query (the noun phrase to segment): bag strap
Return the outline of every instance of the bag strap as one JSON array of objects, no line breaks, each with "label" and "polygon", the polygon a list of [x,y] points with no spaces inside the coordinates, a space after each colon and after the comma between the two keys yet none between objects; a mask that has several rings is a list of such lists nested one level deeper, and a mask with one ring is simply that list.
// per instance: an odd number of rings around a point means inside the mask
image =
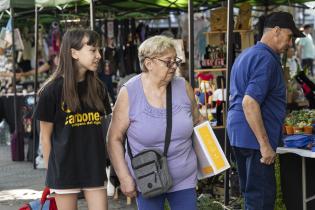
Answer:
[{"label": "bag strap", "polygon": [[42,196],[40,202],[42,205],[44,204],[47,199],[47,196],[50,195],[50,189],[47,187],[45,187],[43,191]]},{"label": "bag strap", "polygon": [[[166,101],[167,105],[166,109],[167,113],[166,112],[167,122],[165,138],[164,152],[163,153],[166,158],[168,151],[168,149],[170,144],[172,127],[172,87],[171,82],[170,82],[167,87]],[[130,159],[133,158],[132,152],[129,144],[127,135],[126,134],[126,139],[127,149]]]},{"label": "bag strap", "polygon": [[43,191],[42,196],[40,200],[40,208],[38,209],[42,210],[47,199],[47,196],[50,195],[50,189],[47,187],[45,187]]},{"label": "bag strap", "polygon": [[166,111],[167,111],[166,115],[167,119],[167,124],[165,138],[164,152],[164,156],[167,157],[168,150],[170,143],[171,138],[172,124],[172,86],[170,82],[169,85],[167,87],[167,106]]}]

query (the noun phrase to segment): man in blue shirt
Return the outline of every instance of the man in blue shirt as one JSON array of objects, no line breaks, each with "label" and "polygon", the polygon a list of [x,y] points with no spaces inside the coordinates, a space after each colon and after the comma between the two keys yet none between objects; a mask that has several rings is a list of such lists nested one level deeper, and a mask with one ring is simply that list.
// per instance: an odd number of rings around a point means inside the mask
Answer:
[{"label": "man in blue shirt", "polygon": [[231,145],[234,152],[240,179],[240,185],[245,201],[245,210],[273,210],[276,191],[274,168],[274,162],[276,155],[275,151],[281,137],[282,127],[286,111],[286,94],[279,54],[285,52],[292,44],[292,38],[305,36],[296,28],[292,15],[285,12],[275,12],[265,17],[261,17],[259,23],[263,32],[261,40],[254,46],[246,50],[238,57],[233,65],[230,80],[230,104],[227,121],[227,129]]}]

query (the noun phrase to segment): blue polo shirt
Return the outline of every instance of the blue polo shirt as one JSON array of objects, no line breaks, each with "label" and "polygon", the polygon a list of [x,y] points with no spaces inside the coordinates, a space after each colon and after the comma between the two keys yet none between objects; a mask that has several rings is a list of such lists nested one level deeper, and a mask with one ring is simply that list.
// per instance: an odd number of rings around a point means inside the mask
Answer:
[{"label": "blue polo shirt", "polygon": [[231,145],[236,147],[254,149],[259,149],[260,147],[258,141],[246,120],[242,106],[243,96],[248,95],[255,99],[260,105],[262,117],[264,124],[271,146],[275,149],[278,145],[282,135],[282,127],[286,113],[286,96],[285,85],[280,60],[280,56],[269,47],[259,41],[256,45],[248,49],[238,56],[238,57],[233,65],[230,78],[230,94],[229,99],[230,103],[227,120],[227,130]]}]

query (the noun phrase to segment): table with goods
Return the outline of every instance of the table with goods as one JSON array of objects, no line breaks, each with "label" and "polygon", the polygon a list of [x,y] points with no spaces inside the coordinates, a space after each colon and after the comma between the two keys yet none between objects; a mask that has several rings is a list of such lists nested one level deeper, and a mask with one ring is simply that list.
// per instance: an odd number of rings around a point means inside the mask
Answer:
[{"label": "table with goods", "polygon": [[305,109],[290,112],[286,117],[283,130],[284,134],[283,139],[283,146],[277,148],[277,152],[279,155],[280,164],[281,188],[283,196],[283,200],[286,206],[287,210],[292,210],[301,209],[306,210],[315,209],[315,179],[314,181],[315,173],[315,132],[314,134],[315,126],[315,110]]}]

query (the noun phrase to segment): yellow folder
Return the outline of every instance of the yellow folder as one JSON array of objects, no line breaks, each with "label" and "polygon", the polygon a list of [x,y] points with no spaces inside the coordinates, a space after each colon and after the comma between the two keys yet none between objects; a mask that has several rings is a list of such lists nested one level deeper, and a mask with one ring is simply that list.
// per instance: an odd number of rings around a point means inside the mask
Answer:
[{"label": "yellow folder", "polygon": [[198,179],[202,179],[216,175],[231,167],[217,139],[208,120],[194,127],[194,132],[193,143],[195,152],[197,156],[198,162]]}]

